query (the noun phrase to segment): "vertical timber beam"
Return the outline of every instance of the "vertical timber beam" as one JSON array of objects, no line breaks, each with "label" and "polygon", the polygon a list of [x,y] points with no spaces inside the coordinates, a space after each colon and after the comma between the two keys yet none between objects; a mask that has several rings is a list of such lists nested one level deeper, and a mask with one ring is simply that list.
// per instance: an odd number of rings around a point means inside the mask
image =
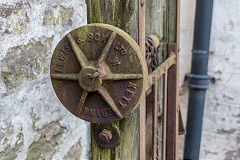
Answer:
[{"label": "vertical timber beam", "polygon": [[[162,155],[163,139],[163,116],[164,113],[163,108],[163,94],[164,96],[163,89],[163,76],[159,79],[155,79],[155,84],[152,88],[153,96],[151,93],[147,99],[147,111],[146,146],[146,159],[151,159],[155,160],[157,159],[161,159]],[[146,0],[146,35],[152,34],[157,36],[159,40],[160,45],[157,49],[158,60],[159,64],[165,60],[167,56],[167,52],[166,29],[166,0]]]},{"label": "vertical timber beam", "polygon": [[176,64],[170,67],[168,71],[167,98],[167,124],[166,133],[167,131],[166,140],[166,160],[169,160],[178,159],[177,151],[178,149],[177,143],[178,137],[178,116],[179,112],[178,103],[179,86],[178,81],[179,73],[178,68],[179,70],[179,57],[178,53],[179,43],[179,4],[180,0],[168,0],[167,17],[168,15],[168,39],[168,44],[177,44],[173,47],[169,45],[168,48],[168,53],[173,52],[177,53],[176,54]]},{"label": "vertical timber beam", "polygon": [[[138,13],[138,6],[141,5],[138,0],[86,0],[88,9],[87,8],[88,14],[88,23],[105,23],[113,25],[120,28],[130,34],[135,40],[139,42],[145,53],[145,49],[143,47],[145,43],[142,38],[144,34],[138,35],[140,31],[138,27],[141,14],[140,16]],[[140,118],[139,115],[142,111],[138,111],[145,106],[145,99],[136,110],[128,117],[116,123],[110,124],[115,127],[120,131],[120,138],[121,138],[119,146],[113,149],[103,149],[99,147],[94,138],[93,133],[94,124],[91,125],[92,131],[91,129],[92,139],[92,159],[95,160],[136,160],[140,159],[145,160],[145,159],[139,157],[143,155],[138,151],[144,152],[144,144],[139,145],[139,140],[141,135],[139,135],[139,130],[143,130],[145,126],[140,126],[139,123]],[[145,5],[141,6],[145,8]],[[145,19],[141,19],[142,22]]]}]

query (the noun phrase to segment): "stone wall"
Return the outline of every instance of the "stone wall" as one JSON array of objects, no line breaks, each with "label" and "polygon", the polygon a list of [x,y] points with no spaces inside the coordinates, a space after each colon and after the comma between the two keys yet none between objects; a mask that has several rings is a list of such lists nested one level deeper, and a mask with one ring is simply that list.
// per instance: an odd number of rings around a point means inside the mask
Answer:
[{"label": "stone wall", "polygon": [[78,119],[66,110],[57,98],[52,88],[49,73],[49,66],[52,53],[59,40],[69,31],[79,26],[86,24],[86,8],[84,0],[1,0],[0,3],[0,128],[0,160],[11,160],[15,159],[20,160],[33,160],[42,159],[46,160],[51,159],[59,160],[64,159],[68,160],[73,159],[89,159],[90,145],[89,124]]},{"label": "stone wall", "polygon": [[[206,103],[203,124],[202,142],[201,147],[200,158],[204,160],[235,160],[240,159],[240,97],[239,99],[240,90],[240,14],[239,10],[240,6],[240,1],[232,0],[215,0],[214,3],[213,19],[211,41],[211,45],[210,50],[214,52],[210,55],[209,64],[209,74],[214,76],[216,79],[216,84],[207,91],[206,99]],[[184,78],[185,74],[190,72],[191,60],[191,53],[193,37],[193,32],[195,9],[195,1],[181,0],[181,26],[180,77],[180,83],[181,87],[180,92],[181,96],[180,99],[180,103],[183,113],[184,120],[186,117],[188,98],[188,90],[184,82]],[[182,154],[183,144],[183,136],[180,139],[180,158]]]}]

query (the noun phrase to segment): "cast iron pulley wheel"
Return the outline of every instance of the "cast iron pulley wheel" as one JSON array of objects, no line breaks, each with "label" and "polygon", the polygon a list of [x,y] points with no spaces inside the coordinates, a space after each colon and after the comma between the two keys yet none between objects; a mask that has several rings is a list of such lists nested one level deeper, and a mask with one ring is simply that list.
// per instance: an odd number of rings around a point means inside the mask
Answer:
[{"label": "cast iron pulley wheel", "polygon": [[60,41],[55,49],[52,57],[50,71],[52,84],[57,96],[65,107],[73,114],[82,119],[94,123],[111,123],[123,118],[130,114],[138,105],[145,92],[145,88],[147,80],[147,65],[138,45],[127,33],[113,26],[105,24],[90,24],[85,26],[77,28],[69,33]]}]

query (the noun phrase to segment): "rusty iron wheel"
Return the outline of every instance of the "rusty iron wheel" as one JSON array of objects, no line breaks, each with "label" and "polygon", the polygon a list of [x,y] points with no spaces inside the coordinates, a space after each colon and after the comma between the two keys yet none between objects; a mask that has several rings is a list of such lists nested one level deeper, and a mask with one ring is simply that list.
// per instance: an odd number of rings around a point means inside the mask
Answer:
[{"label": "rusty iron wheel", "polygon": [[50,73],[53,87],[57,96],[65,107],[73,114],[78,117],[89,122],[101,124],[104,123],[111,123],[123,118],[130,114],[138,105],[146,90],[147,75],[147,66],[145,60],[137,43],[125,32],[116,27],[105,24],[90,24],[85,26],[77,28],[66,35],[58,44],[54,51],[51,62]]}]

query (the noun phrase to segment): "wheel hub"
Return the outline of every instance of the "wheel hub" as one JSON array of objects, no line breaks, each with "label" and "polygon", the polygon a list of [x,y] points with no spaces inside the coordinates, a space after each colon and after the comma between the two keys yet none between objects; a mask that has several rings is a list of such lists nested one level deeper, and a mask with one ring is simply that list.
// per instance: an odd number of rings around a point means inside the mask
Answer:
[{"label": "wheel hub", "polygon": [[79,76],[78,81],[81,87],[85,90],[86,90],[90,92],[97,91],[101,85],[102,83],[102,79],[100,77],[99,71],[97,69],[91,68],[85,68],[87,69],[82,69],[80,73],[79,72]]}]

